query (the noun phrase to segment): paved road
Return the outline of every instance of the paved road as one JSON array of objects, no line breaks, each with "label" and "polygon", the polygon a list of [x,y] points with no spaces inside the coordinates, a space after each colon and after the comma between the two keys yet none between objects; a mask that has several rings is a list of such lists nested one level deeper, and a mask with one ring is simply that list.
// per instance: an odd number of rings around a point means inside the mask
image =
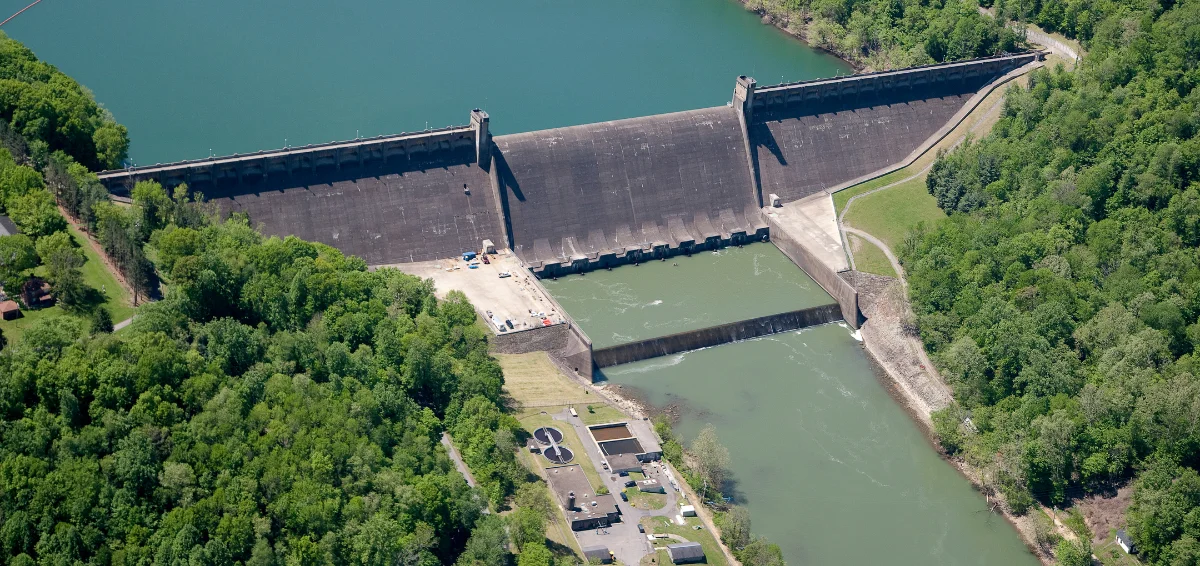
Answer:
[{"label": "paved road", "polygon": [[453,445],[449,436],[446,432],[441,435],[441,444],[445,446],[449,456],[460,473],[463,475],[469,486],[474,487],[478,486],[473,476],[457,450]]},{"label": "paved road", "polygon": [[903,268],[897,258],[886,244],[874,236],[864,231],[849,226],[843,225],[843,230],[847,233],[858,236],[866,240],[880,249],[885,255],[898,275],[900,280],[903,285],[907,286]]}]

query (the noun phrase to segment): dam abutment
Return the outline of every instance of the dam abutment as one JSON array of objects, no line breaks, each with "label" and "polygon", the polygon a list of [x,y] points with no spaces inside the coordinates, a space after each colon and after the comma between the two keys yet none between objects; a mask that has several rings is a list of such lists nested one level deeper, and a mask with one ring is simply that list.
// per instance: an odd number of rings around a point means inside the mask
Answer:
[{"label": "dam abutment", "polygon": [[771,226],[771,241],[794,263],[803,270],[827,292],[836,301],[845,322],[856,330],[864,320],[858,302],[858,294],[856,289],[841,277],[839,273],[818,258],[786,230],[782,228],[776,219],[767,215],[767,221]]}]

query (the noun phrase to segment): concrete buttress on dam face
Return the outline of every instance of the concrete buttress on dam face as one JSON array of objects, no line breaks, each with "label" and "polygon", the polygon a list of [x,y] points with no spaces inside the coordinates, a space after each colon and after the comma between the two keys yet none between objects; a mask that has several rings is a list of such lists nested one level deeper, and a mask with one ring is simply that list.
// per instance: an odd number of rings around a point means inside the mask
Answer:
[{"label": "concrete buttress on dam face", "polygon": [[755,234],[759,220],[736,113],[730,108],[722,107],[497,137],[500,199],[511,221],[513,248],[530,265],[584,261],[603,262],[602,255],[624,258],[627,253],[653,248],[691,246],[713,239],[729,240],[734,233]]},{"label": "concrete buttress on dam face", "polygon": [[942,128],[978,90],[1013,70],[1039,59],[1036,52],[948,64],[763,87],[748,77],[737,78],[733,103],[727,106],[495,137],[489,136],[487,112],[473,110],[469,126],[103,172],[98,177],[115,196],[127,195],[136,181],[154,178],[169,187],[185,182],[228,212],[242,211],[267,234],[296,236],[329,244],[376,265],[446,258],[480,248],[484,239],[511,247],[536,273],[556,274],[762,239],[769,229],[759,210],[769,193],[789,202],[826,190],[900,162]]}]

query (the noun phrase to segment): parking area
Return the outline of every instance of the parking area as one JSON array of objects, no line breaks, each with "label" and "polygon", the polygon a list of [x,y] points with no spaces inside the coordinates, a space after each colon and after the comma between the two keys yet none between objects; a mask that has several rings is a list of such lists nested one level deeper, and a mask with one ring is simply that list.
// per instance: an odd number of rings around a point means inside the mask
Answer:
[{"label": "parking area", "polygon": [[[382,266],[376,267],[394,267],[406,273],[434,281],[437,296],[442,299],[451,290],[459,290],[463,292],[496,333],[501,333],[493,319],[505,325],[505,332],[518,331],[565,321],[530,273],[509,250],[498,250],[498,254],[487,254],[487,264],[481,255],[470,261],[457,258]],[[513,324],[509,329],[506,320]],[[506,272],[509,276],[501,277]]]}]

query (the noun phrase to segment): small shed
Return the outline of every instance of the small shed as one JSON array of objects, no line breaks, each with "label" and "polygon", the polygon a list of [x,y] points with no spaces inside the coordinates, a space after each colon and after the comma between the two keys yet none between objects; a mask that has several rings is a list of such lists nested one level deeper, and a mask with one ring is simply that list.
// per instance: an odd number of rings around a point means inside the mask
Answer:
[{"label": "small shed", "polygon": [[1136,551],[1135,545],[1132,539],[1124,529],[1121,529],[1117,531],[1115,538],[1116,543],[1128,554],[1134,554]]},{"label": "small shed", "polygon": [[694,506],[690,505],[682,505],[681,508],[681,515],[685,517],[692,517],[696,516],[696,511]]},{"label": "small shed", "polygon": [[665,493],[665,489],[657,479],[647,479],[637,482],[638,489],[642,492],[655,493]]},{"label": "small shed", "polygon": [[21,313],[19,306],[15,301],[8,300],[6,301],[0,302],[0,317],[4,320],[13,320],[20,317]]},{"label": "small shed", "polygon": [[589,563],[609,564],[613,562],[613,557],[611,551],[605,546],[599,545],[582,548],[585,560]]},{"label": "small shed", "polygon": [[687,542],[667,546],[667,550],[672,563],[677,564],[704,562],[706,558],[702,546],[696,542]]},{"label": "small shed", "polygon": [[486,254],[495,254],[496,252],[494,244],[490,239],[483,239],[482,242],[482,252]]}]

